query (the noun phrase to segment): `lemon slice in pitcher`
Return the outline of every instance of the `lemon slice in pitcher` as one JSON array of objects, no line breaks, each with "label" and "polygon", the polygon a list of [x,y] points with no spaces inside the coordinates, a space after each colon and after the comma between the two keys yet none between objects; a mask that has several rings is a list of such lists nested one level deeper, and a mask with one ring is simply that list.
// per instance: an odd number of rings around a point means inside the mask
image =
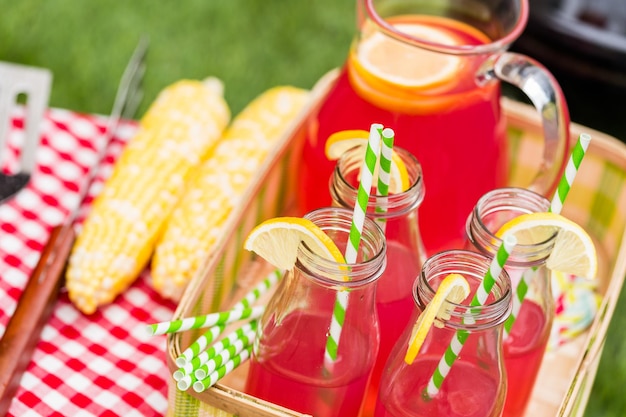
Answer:
[{"label": "lemon slice in pitcher", "polygon": [[420,315],[414,326],[407,351],[405,355],[405,362],[410,365],[415,359],[430,329],[437,318],[447,315],[446,309],[450,303],[460,303],[470,294],[470,288],[466,279],[460,274],[453,273],[446,276],[437,289],[433,298]]},{"label": "lemon slice in pitcher", "polygon": [[[329,136],[325,145],[325,155],[331,161],[339,159],[343,153],[356,146],[363,146],[363,152],[365,152],[369,136],[369,132],[364,130],[343,130],[335,133]],[[389,185],[389,193],[397,194],[407,190],[410,184],[407,168],[401,157],[394,151],[392,151],[391,166]],[[374,175],[375,180],[378,176],[378,163]]]},{"label": "lemon slice in pitcher", "polygon": [[281,269],[288,270],[293,268],[296,262],[298,248],[301,242],[305,243],[312,252],[327,259],[341,263],[345,263],[344,256],[329,236],[313,222],[307,219],[296,217],[277,217],[265,221],[256,226],[250,233],[244,243],[244,248],[257,254],[274,266]]},{"label": "lemon slice in pitcher", "polygon": [[[445,83],[457,74],[461,66],[462,58],[452,55],[438,53],[415,47],[386,35],[376,30],[370,35],[363,39],[358,51],[358,61],[369,73],[388,82],[410,88],[420,88],[436,86]],[[459,40],[450,33],[438,28],[414,22],[416,23],[398,23],[393,25],[397,30],[411,36],[433,43],[452,46],[459,44]]]},{"label": "lemon slice in pitcher", "polygon": [[546,263],[547,268],[553,270],[591,279],[596,276],[598,263],[595,246],[592,239],[583,228],[576,223],[559,214],[548,212],[521,214],[510,220],[501,227],[495,235],[500,238],[506,233],[511,233],[515,235],[519,244],[538,244],[547,240],[556,233],[554,246]]}]

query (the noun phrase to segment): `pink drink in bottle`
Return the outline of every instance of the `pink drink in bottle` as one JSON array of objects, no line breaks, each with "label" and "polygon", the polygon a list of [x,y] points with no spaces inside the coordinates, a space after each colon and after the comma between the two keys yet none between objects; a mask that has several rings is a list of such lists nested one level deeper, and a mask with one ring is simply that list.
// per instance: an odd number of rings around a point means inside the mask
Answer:
[{"label": "pink drink in bottle", "polygon": [[[370,194],[367,206],[367,216],[377,222],[384,231],[387,244],[387,266],[377,283],[376,296],[376,306],[380,327],[380,342],[378,354],[367,392],[361,416],[369,416],[373,414],[379,387],[380,378],[390,352],[406,326],[414,308],[412,289],[413,283],[420,272],[422,264],[426,258],[418,226],[418,209],[424,197],[424,183],[420,165],[416,158],[406,150],[396,146],[394,150],[405,167],[408,175],[408,189],[403,191],[396,189],[386,197],[378,196],[376,187]],[[365,150],[363,146],[349,149],[338,160],[330,182],[330,192],[334,205],[346,208],[355,207],[359,183],[358,178]]]},{"label": "pink drink in bottle", "polygon": [[[463,250],[454,250],[439,253],[430,257],[424,264],[422,272],[416,280],[413,292],[416,307],[409,324],[393,349],[385,368],[381,382],[375,417],[402,417],[417,416],[440,417],[498,417],[502,412],[506,390],[506,378],[502,355],[502,330],[503,324],[511,309],[510,281],[505,271],[499,275],[484,305],[471,308],[469,304],[490,265],[491,259],[481,254]],[[414,361],[409,364],[405,358],[415,323],[433,297],[441,281],[450,273],[458,273],[464,276],[470,285],[470,296],[459,304],[443,304],[450,316],[437,318],[438,323],[431,326]],[[431,397],[426,390],[429,383],[457,332],[466,332],[467,336],[458,356],[450,365],[450,371],[443,380],[437,393]]]},{"label": "pink drink in bottle", "polygon": [[[375,284],[386,265],[386,245],[381,229],[372,220],[365,218],[357,262],[349,265],[329,260],[315,254],[304,244],[300,244],[296,266],[287,272],[269,302],[259,324],[245,390],[249,394],[299,412],[322,417],[356,416],[360,409],[378,350],[379,332],[375,303]],[[336,207],[318,209],[304,216],[324,230],[341,250],[345,248],[351,226],[353,210]],[[346,312],[337,349],[337,359],[331,362],[325,359],[326,344],[339,291],[348,291]]]},{"label": "pink drink in bottle", "polygon": [[[546,241],[538,244],[526,244],[520,241],[511,254],[505,267],[511,279],[514,292],[512,313],[505,325],[505,334],[503,343],[504,357],[508,379],[508,391],[503,416],[510,417],[519,417],[523,416],[543,359],[555,313],[549,272],[545,265],[554,243],[554,236]],[[501,240],[494,235],[505,222],[521,214],[548,211],[550,203],[546,198],[529,190],[514,187],[492,190],[479,199],[467,221],[468,248],[491,256],[496,252]],[[519,302],[518,294],[528,288],[523,303]]]}]

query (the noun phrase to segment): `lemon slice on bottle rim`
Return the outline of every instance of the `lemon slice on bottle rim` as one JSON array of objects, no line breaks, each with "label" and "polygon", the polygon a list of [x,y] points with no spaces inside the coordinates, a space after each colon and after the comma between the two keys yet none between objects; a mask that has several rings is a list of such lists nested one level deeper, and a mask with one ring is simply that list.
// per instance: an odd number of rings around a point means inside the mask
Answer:
[{"label": "lemon slice on bottle rim", "polygon": [[554,246],[547,260],[546,265],[548,269],[570,274],[591,279],[595,278],[597,274],[598,262],[595,246],[592,238],[581,226],[569,219],[559,214],[550,212],[540,212],[523,214],[508,221],[496,232],[496,237],[502,237],[506,233],[513,233],[520,245],[530,245],[545,242],[556,233]]},{"label": "lemon slice on bottle rim", "polygon": [[[363,147],[363,154],[365,151],[369,136],[369,132],[364,130],[354,129],[356,130],[345,130],[337,132],[329,136],[325,144],[325,154],[328,159],[332,161],[337,160],[348,150],[359,145]],[[398,194],[407,190],[410,186],[409,174],[405,163],[395,150],[392,150],[391,167],[390,172],[389,193]],[[374,184],[378,176],[378,163],[374,172]]]},{"label": "lemon slice on bottle rim", "polygon": [[447,275],[439,285],[433,298],[427,305],[419,317],[413,328],[404,360],[408,365],[412,364],[420,350],[428,333],[438,317],[443,317],[447,315],[447,309],[451,303],[459,303],[466,299],[470,292],[470,287],[464,276],[460,274],[453,273]]},{"label": "lemon slice on bottle rim", "polygon": [[303,241],[313,253],[326,259],[345,264],[344,256],[330,237],[314,223],[308,219],[297,217],[277,217],[265,221],[256,226],[249,234],[244,243],[244,248],[257,254],[275,267],[286,270],[292,269],[296,263],[299,244]]}]

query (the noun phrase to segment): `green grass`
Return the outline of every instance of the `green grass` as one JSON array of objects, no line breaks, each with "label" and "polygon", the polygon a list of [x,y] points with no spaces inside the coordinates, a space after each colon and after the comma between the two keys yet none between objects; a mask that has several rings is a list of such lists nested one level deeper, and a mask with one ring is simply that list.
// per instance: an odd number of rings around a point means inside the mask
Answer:
[{"label": "green grass", "polygon": [[234,114],[255,96],[271,86],[286,84],[309,88],[326,71],[341,64],[353,34],[354,8],[352,1],[219,0],[159,1],[137,0],[123,2],[110,0],[84,1],[55,0],[49,1],[22,1],[0,0],[2,11],[0,29],[0,59],[50,68],[55,73],[50,105],[80,111],[102,113],[110,112],[116,87],[125,65],[140,37],[146,33],[150,39],[145,80],[145,98],[138,112],[140,116],[162,88],[181,78],[201,79],[208,76],[218,76],[226,86],[225,94]]},{"label": "green grass", "polygon": [[[82,112],[108,114],[111,109],[116,88],[127,61],[141,36],[148,35],[150,42],[144,86],[145,96],[136,116],[140,117],[161,89],[182,78],[201,79],[208,76],[217,76],[224,82],[226,98],[234,115],[257,95],[271,86],[287,84],[308,88],[325,72],[342,64],[352,37],[355,18],[354,0],[196,0],[174,1],[140,0],[124,1],[102,0],[0,0],[0,60],[46,67],[54,72],[54,80],[50,105]],[[622,292],[587,410],[586,416],[622,416],[626,414],[626,397],[623,392],[626,381],[626,345],[621,343],[625,333],[618,322],[626,316],[625,297]]]}]

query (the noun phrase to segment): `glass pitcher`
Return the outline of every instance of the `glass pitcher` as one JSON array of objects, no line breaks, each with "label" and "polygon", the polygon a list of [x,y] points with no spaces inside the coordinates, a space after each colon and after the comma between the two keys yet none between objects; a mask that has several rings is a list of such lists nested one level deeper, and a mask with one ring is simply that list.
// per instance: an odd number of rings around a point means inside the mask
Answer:
[{"label": "glass pitcher", "polygon": [[420,228],[427,253],[463,246],[465,219],[477,200],[487,191],[508,185],[508,162],[510,158],[506,135],[506,123],[500,103],[502,80],[518,87],[526,93],[535,106],[542,120],[545,141],[540,169],[532,184],[520,184],[542,194],[552,195],[568,156],[569,113],[562,91],[555,79],[542,65],[530,58],[506,50],[524,30],[528,16],[528,0],[441,0],[436,2],[424,0],[357,0],[357,32],[345,64],[317,108],[312,111],[300,134],[305,136],[298,176],[298,206],[302,213],[331,204],[327,181],[335,165],[324,156],[325,139],[337,131],[357,129],[368,130],[371,123],[380,123],[395,130],[398,145],[414,154],[422,165],[428,196],[420,208]]}]

